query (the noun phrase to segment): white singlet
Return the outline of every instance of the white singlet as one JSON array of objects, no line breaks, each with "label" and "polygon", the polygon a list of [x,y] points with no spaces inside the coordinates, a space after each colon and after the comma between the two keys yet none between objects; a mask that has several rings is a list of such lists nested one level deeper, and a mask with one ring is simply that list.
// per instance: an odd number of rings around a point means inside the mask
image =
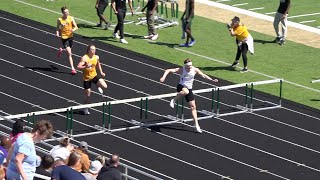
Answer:
[{"label": "white singlet", "polygon": [[182,67],[183,71],[181,75],[180,76],[180,80],[179,84],[183,85],[184,86],[188,88],[186,89],[192,89],[193,85],[194,77],[196,73],[195,71],[195,67],[192,66],[189,72],[186,70],[185,66]]}]

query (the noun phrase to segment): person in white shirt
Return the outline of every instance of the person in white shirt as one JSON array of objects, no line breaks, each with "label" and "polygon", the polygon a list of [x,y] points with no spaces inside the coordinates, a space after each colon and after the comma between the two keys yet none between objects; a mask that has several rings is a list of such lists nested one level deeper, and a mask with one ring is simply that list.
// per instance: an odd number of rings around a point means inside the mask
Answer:
[{"label": "person in white shirt", "polygon": [[201,70],[193,66],[192,65],[192,60],[188,57],[184,62],[184,66],[177,68],[169,69],[165,70],[164,75],[160,78],[160,82],[164,82],[166,78],[166,76],[170,73],[176,73],[176,72],[180,74],[180,81],[178,85],[177,86],[177,92],[178,92],[177,96],[170,101],[170,105],[173,109],[174,107],[175,101],[184,96],[191,110],[192,116],[193,119],[195,123],[195,127],[198,132],[201,133],[202,131],[199,125],[197,117],[197,113],[195,101],[194,96],[192,91],[194,78],[195,75],[198,74],[204,78],[215,82],[219,82],[218,81],[217,79],[213,79],[207,75],[200,71]]}]

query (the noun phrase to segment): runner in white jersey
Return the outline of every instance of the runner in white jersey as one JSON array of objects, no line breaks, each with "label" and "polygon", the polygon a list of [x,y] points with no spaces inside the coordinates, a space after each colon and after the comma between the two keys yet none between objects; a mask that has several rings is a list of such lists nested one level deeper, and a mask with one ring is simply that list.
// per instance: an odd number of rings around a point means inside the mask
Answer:
[{"label": "runner in white jersey", "polygon": [[177,91],[178,93],[176,97],[170,101],[170,105],[173,109],[174,107],[175,101],[184,96],[191,110],[193,121],[194,119],[196,129],[200,134],[202,131],[199,125],[197,117],[197,113],[195,101],[194,96],[192,92],[194,77],[197,74],[201,75],[204,78],[215,82],[219,82],[218,81],[217,79],[213,79],[207,75],[203,73],[197,68],[193,66],[192,65],[192,60],[188,57],[184,62],[184,66],[179,68],[167,69],[164,73],[162,77],[160,78],[160,82],[164,82],[166,77],[170,72],[172,73],[176,73],[176,72],[180,74],[180,81],[178,85],[177,86]]}]

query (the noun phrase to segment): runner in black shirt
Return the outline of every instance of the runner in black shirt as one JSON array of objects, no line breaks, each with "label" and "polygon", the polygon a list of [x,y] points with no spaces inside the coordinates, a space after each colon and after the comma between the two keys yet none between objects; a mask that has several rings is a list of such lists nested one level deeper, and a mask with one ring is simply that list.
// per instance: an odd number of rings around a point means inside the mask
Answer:
[{"label": "runner in black shirt", "polygon": [[[274,26],[275,31],[277,35],[277,37],[274,41],[275,43],[279,43],[280,45],[284,45],[285,43],[287,32],[287,21],[288,13],[290,6],[290,0],[280,0],[280,4],[275,16],[273,24]],[[281,22],[282,29],[282,33],[279,32],[279,23]]]},{"label": "runner in black shirt", "polygon": [[[118,22],[114,31],[113,36],[118,39],[120,38],[120,42],[125,44],[129,44],[128,43],[124,38],[124,21],[126,14],[127,9],[126,6],[126,0],[112,0],[111,2],[114,13],[118,16],[117,17]],[[130,0],[128,0],[128,3],[132,14],[132,16],[134,12],[132,6],[132,1]],[[119,37],[118,31],[120,31],[120,35]]]}]

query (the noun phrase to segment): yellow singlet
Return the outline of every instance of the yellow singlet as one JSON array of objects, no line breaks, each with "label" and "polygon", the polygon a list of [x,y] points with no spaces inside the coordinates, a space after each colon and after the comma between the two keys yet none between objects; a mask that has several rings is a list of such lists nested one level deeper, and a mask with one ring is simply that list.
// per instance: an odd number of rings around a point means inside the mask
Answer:
[{"label": "yellow singlet", "polygon": [[240,41],[242,41],[248,37],[249,35],[249,33],[246,27],[247,26],[241,25],[237,26],[239,27],[234,27],[233,30],[236,35],[236,39]]},{"label": "yellow singlet", "polygon": [[72,17],[70,16],[69,15],[66,19],[60,18],[59,17],[60,25],[61,35],[62,39],[67,39],[73,37],[73,32],[71,31],[73,27],[72,21]]},{"label": "yellow singlet", "polygon": [[96,68],[97,60],[98,62],[97,57],[99,56],[95,55],[92,55],[94,56],[90,59],[88,55],[86,53],[85,58],[86,58],[85,62],[88,63],[92,64],[91,68],[85,68],[83,71],[83,77],[84,81],[88,81],[92,79],[96,76],[97,76]]}]

